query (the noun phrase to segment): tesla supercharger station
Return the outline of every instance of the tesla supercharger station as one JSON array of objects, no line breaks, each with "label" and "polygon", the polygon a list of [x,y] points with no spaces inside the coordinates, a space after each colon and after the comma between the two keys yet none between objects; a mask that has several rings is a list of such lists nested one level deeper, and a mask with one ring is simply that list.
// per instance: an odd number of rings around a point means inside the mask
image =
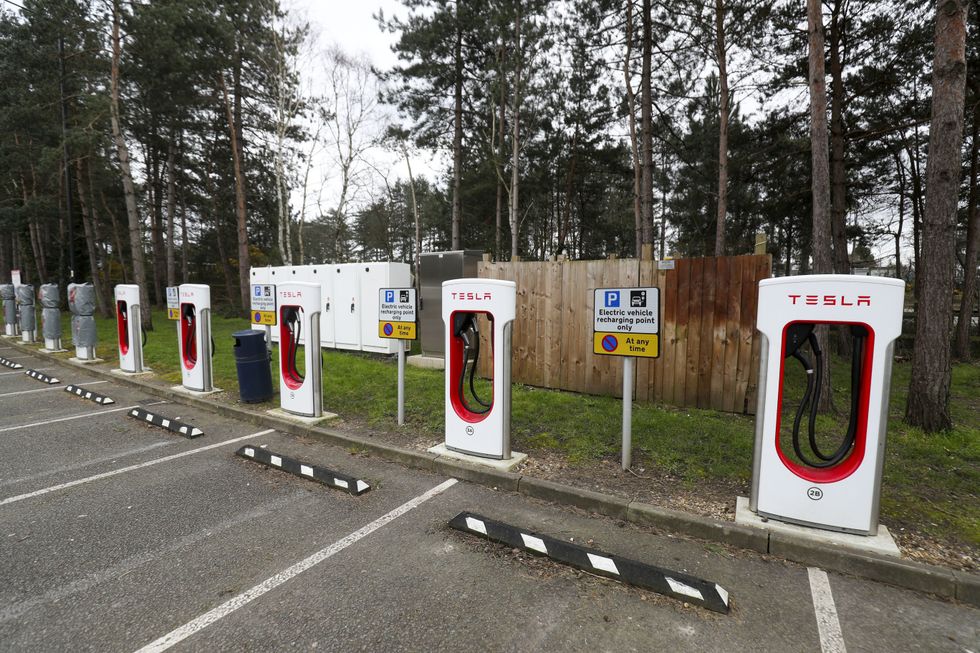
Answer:
[{"label": "tesla supercharger station", "polygon": [[146,371],[143,366],[143,333],[141,323],[141,310],[139,286],[134,284],[121,284],[116,286],[114,292],[116,307],[117,329],[117,342],[119,358],[119,369],[124,372],[133,373],[142,373]]},{"label": "tesla supercharger station", "polygon": [[[880,491],[894,344],[901,331],[905,285],[902,280],[848,275],[814,275],[768,279],[760,281],[757,326],[764,338],[761,350],[759,393],[750,509],[763,517],[826,529],[866,535],[877,535]],[[814,326],[826,323],[847,329],[852,340],[848,429],[842,434],[814,433],[820,383],[820,362],[825,353],[818,347]],[[784,390],[784,374],[790,365],[800,366],[806,377],[806,388],[802,396],[789,398]],[[796,406],[783,415],[783,401]]]},{"label": "tesla supercharger station", "polygon": [[17,317],[16,292],[14,284],[2,284],[0,287],[0,298],[3,302],[4,322],[4,335],[8,337],[15,337],[19,335],[19,325]]},{"label": "tesla supercharger station", "polygon": [[179,302],[178,339],[183,387],[191,391],[204,392],[213,392],[211,320],[210,286],[199,284],[183,284],[179,286],[178,296]]},{"label": "tesla supercharger station", "polygon": [[[283,411],[305,417],[318,418],[323,416],[322,395],[322,369],[320,345],[320,317],[321,289],[319,284],[303,282],[291,282],[276,284],[276,295],[278,304],[280,405]],[[298,369],[297,358],[301,337],[303,341],[303,370]]]},{"label": "tesla supercharger station", "polygon": [[[513,324],[516,314],[516,284],[510,281],[483,279],[458,279],[442,282],[442,316],[446,329],[445,350],[447,358],[445,382],[445,400],[446,448],[461,453],[495,459],[510,459],[511,377],[511,343]],[[474,378],[481,354],[478,326],[482,314],[490,328],[489,338],[492,360],[492,395],[482,398],[476,391]]]}]

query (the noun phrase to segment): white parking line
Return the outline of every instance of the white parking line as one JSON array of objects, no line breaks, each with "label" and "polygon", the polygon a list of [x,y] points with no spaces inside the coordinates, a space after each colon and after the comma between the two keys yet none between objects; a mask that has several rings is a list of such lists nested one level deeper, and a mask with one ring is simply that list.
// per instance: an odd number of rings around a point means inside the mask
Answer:
[{"label": "white parking line", "polygon": [[300,574],[348,547],[387,524],[456,484],[456,479],[450,479],[414,498],[327,547],[298,562],[250,589],[221,604],[215,608],[141,648],[136,653],[162,652],[166,650],[223,618]]},{"label": "white parking line", "polygon": [[[17,371],[0,373],[0,376],[20,375],[24,376],[25,370],[19,370]],[[53,367],[42,367],[38,368],[32,368],[36,371],[47,371],[53,369]]]},{"label": "white parking line", "polygon": [[825,571],[818,568],[808,568],[808,574],[814,608],[818,629],[822,653],[847,653],[828,577]]},{"label": "white parking line", "polygon": [[163,401],[141,405],[136,405],[100,411],[90,411],[85,413],[38,422],[9,427],[0,428],[0,433],[26,428],[46,425],[61,422],[98,416],[123,411],[130,410],[134,408],[167,403]]},{"label": "white parking line", "polygon": [[[0,393],[0,397],[4,397],[39,392],[58,390],[64,391],[64,386],[58,386],[60,387],[43,388],[39,389],[19,391],[4,393]],[[86,382],[85,386],[107,383],[109,381],[93,381],[91,382]]]},{"label": "white parking line", "polygon": [[175,454],[80,479],[45,488],[32,492],[6,498],[0,501],[1,506],[40,496],[57,491],[136,470],[141,469],[234,443],[272,433],[274,429],[268,429],[262,431]]}]

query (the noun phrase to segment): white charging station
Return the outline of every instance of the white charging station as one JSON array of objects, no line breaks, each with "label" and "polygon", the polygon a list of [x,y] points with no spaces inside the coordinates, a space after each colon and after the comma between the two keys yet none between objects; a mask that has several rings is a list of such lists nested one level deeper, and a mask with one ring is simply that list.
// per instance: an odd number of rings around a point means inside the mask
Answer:
[{"label": "white charging station", "polygon": [[[752,489],[749,508],[760,516],[801,525],[864,535],[878,534],[879,502],[894,344],[901,333],[905,285],[902,280],[852,275],[814,275],[767,279],[760,282],[757,327],[764,337],[761,352]],[[832,437],[832,450],[826,448],[827,436],[814,436],[821,352],[812,331],[818,324],[831,324],[848,329],[852,338],[850,417],[845,435]],[[788,365],[802,365],[808,385],[802,397],[788,397],[784,389],[784,374]],[[799,406],[784,415],[783,402]]]},{"label": "white charging station", "polygon": [[[511,459],[510,434],[511,406],[511,344],[513,324],[516,316],[516,283],[509,281],[485,279],[458,279],[442,282],[442,317],[446,328],[445,349],[448,360],[445,369],[445,447],[452,451],[482,457],[503,460]],[[478,324],[480,315],[484,316],[490,328],[489,338],[492,360],[492,393],[490,397],[480,397],[475,388],[474,382],[481,346]]]},{"label": "white charging station", "polygon": [[[320,344],[321,287],[318,283],[296,282],[276,284],[277,304],[278,308],[280,405],[283,411],[303,417],[318,418],[323,417],[322,394],[322,370]],[[297,363],[298,347],[303,343],[303,366],[301,370]]]},{"label": "white charging station", "polygon": [[119,369],[124,372],[131,373],[144,373],[143,358],[143,333],[141,323],[141,304],[139,286],[134,284],[121,284],[114,287],[114,293],[116,308],[117,330],[117,344],[119,359]]},{"label": "white charging station", "polygon": [[211,302],[209,286],[200,284],[181,284],[178,291],[179,307],[178,334],[179,352],[182,375],[182,384],[185,389],[198,392],[213,392],[211,320]]}]

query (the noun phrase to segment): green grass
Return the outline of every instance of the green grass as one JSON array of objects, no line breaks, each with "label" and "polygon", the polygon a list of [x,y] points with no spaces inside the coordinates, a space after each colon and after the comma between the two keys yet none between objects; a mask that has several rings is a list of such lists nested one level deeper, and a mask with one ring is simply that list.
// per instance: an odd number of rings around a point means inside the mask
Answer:
[{"label": "green grass", "polygon": [[[888,524],[908,527],[942,539],[980,547],[980,365],[954,366],[952,412],[956,428],[945,434],[927,435],[902,422],[911,367],[907,362],[894,365],[881,513]],[[647,466],[647,474],[665,473],[692,487],[706,481],[747,490],[751,472],[754,419],[748,416],[637,403],[633,407],[634,461]],[[352,352],[324,350],[324,407],[353,425],[384,433],[405,443],[418,438],[437,441],[442,437],[444,377],[442,371],[406,368],[406,431],[396,427],[396,361],[390,358]],[[587,465],[601,458],[619,458],[622,400],[514,385],[512,400],[512,439],[515,450],[561,453],[573,464]],[[149,333],[144,351],[146,364],[167,382],[180,383],[176,327],[162,311],[153,312],[156,331]],[[238,388],[232,351],[232,332],[250,327],[244,319],[212,317],[215,346],[213,363],[215,384],[227,391],[222,401],[236,400]],[[114,320],[97,319],[100,342],[99,356],[116,363]],[[835,360],[832,375],[838,382],[834,401],[841,414],[848,408],[848,362]],[[792,420],[792,398],[802,396],[803,376],[789,371],[783,421]],[[846,415],[820,417],[819,428],[831,441],[845,431]],[[273,356],[273,386],[278,386],[277,359]],[[65,317],[65,344],[70,343],[70,331]]]}]

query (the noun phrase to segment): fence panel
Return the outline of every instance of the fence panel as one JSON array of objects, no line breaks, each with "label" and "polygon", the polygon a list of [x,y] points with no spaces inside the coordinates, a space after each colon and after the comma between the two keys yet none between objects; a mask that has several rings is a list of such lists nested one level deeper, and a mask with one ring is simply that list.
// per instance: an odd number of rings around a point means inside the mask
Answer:
[{"label": "fence panel", "polygon": [[[631,259],[550,262],[480,263],[478,273],[480,277],[511,280],[517,282],[517,315],[513,336],[513,381],[530,385],[594,394],[622,396],[622,362],[618,357],[595,355],[592,351],[592,328],[594,288],[653,285],[661,289],[661,358],[638,360],[635,398],[680,406],[707,408],[731,412],[754,412],[758,378],[759,338],[755,330],[758,281],[771,275],[771,259],[766,255],[741,256],[674,260],[673,269],[659,269],[656,262]],[[489,374],[489,357],[481,357],[481,373]]]}]

